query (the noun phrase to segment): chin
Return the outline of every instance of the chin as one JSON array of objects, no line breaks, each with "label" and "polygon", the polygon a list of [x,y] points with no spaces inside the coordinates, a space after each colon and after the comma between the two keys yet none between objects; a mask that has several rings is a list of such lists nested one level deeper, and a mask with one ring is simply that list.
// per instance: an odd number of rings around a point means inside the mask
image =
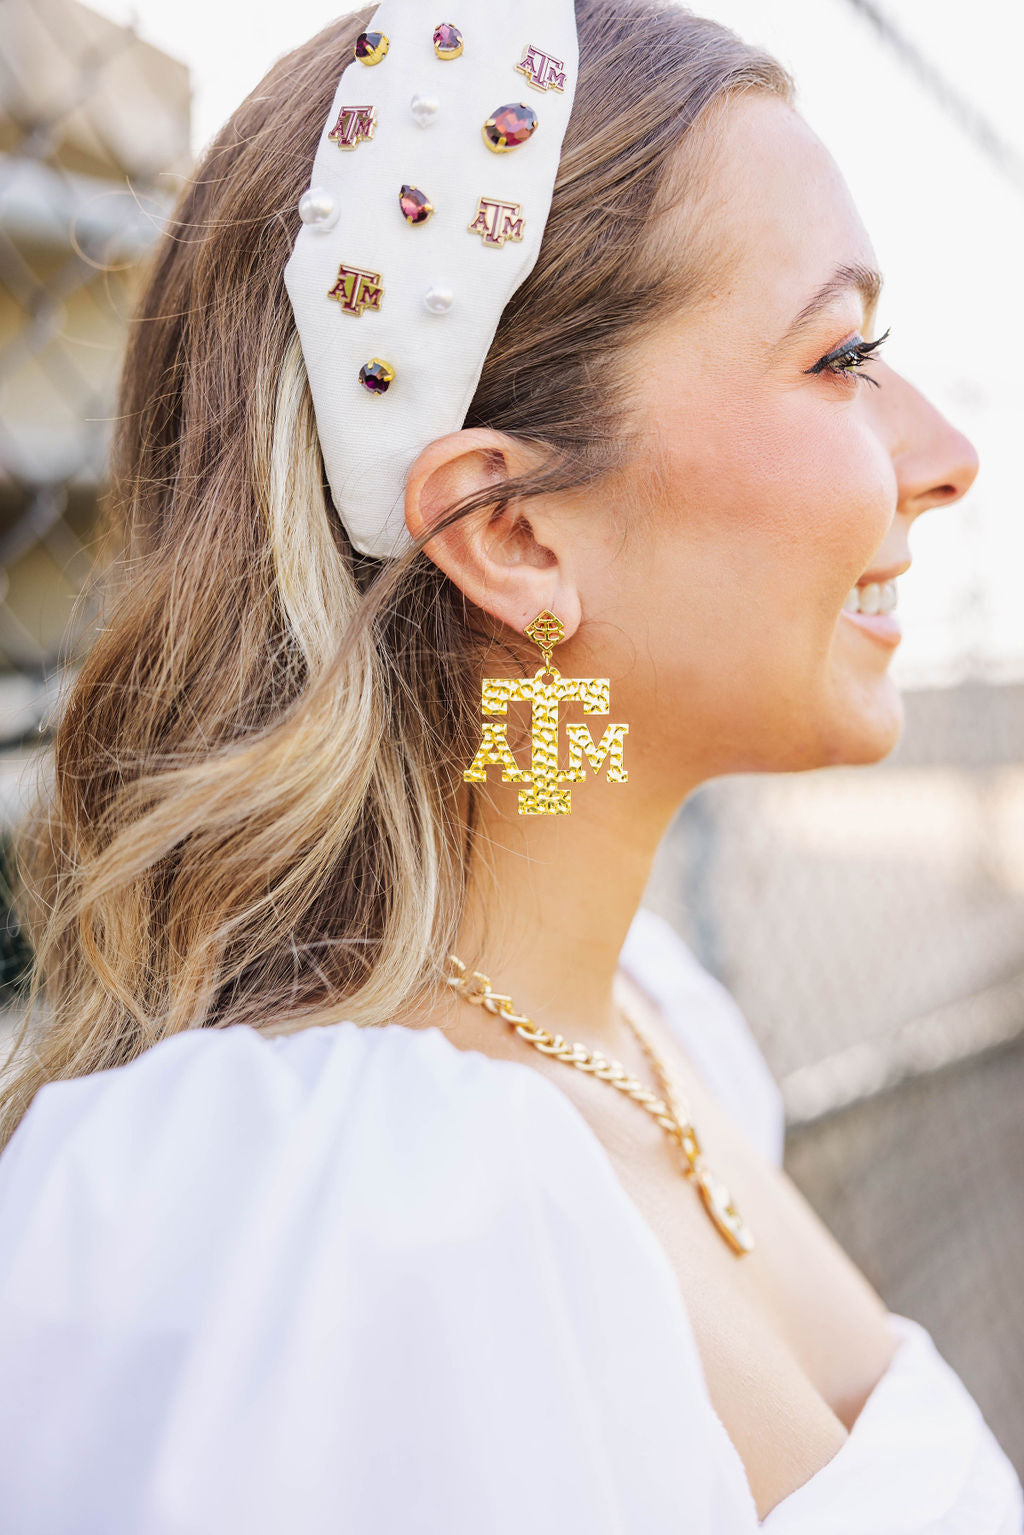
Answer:
[{"label": "chin", "polygon": [[870,687],[851,688],[827,735],[826,750],[823,765],[868,765],[882,760],[894,750],[902,734],[904,722],[904,706],[901,693],[890,676],[872,681]]}]

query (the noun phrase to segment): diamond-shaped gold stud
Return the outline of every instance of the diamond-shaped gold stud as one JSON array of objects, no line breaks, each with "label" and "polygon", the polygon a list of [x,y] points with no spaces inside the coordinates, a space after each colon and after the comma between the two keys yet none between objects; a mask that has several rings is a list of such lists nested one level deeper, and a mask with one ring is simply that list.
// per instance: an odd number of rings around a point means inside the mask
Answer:
[{"label": "diamond-shaped gold stud", "polygon": [[553,648],[564,640],[565,636],[564,626],[559,618],[548,610],[544,610],[533,619],[523,632],[548,655]]}]

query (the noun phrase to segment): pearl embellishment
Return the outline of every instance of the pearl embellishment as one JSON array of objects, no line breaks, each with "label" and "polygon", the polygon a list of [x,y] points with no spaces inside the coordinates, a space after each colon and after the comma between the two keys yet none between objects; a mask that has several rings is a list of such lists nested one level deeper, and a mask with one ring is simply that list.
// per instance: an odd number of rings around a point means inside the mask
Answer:
[{"label": "pearl embellishment", "polygon": [[420,127],[427,127],[433,122],[439,110],[439,102],[435,96],[418,93],[411,98],[410,109],[415,120]]},{"label": "pearl embellishment", "polygon": [[304,224],[328,231],[336,224],[340,211],[333,196],[322,187],[310,187],[300,197],[297,207],[300,218]]},{"label": "pearl embellishment", "polygon": [[451,308],[454,301],[454,296],[451,288],[444,285],[432,285],[424,295],[424,304],[429,311],[436,314],[447,313]]}]

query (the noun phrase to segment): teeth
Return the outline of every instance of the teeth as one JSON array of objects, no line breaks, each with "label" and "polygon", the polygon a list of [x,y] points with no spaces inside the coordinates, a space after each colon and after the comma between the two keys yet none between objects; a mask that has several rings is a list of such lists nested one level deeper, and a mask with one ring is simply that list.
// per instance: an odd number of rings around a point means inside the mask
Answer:
[{"label": "teeth", "polygon": [[860,589],[860,613],[868,615],[874,615],[878,613],[880,608],[880,586],[876,583],[871,583]]},{"label": "teeth", "polygon": [[852,613],[859,612],[870,616],[892,612],[898,605],[898,592],[896,582],[892,580],[882,583],[869,583],[862,587],[854,587],[848,595],[843,604],[844,610]]}]

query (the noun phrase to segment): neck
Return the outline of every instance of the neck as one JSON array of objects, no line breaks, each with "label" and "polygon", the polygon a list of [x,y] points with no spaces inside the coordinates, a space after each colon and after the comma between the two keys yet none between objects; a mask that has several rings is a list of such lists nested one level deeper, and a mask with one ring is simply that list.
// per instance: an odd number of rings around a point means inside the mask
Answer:
[{"label": "neck", "polygon": [[455,952],[469,967],[482,969],[498,990],[511,996],[516,1007],[539,1024],[604,1049],[620,1030],[611,990],[620,950],[648,880],[654,855],[676,805],[655,810],[633,785],[615,786],[599,780],[574,790],[571,815],[518,816],[515,788],[494,785],[481,794],[482,808],[475,835],[467,902]]}]

